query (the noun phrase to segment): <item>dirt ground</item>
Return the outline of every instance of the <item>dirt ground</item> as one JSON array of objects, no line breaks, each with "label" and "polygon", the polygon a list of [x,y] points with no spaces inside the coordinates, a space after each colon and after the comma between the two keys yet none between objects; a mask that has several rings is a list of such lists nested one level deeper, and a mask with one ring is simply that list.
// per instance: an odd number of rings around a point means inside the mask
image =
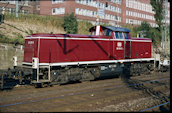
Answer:
[{"label": "dirt ground", "polygon": [[[60,85],[55,85],[52,87],[39,88],[35,88],[32,86],[22,85],[24,86],[17,86],[12,89],[6,90],[0,90],[0,112],[48,112],[72,111],[73,112],[89,112],[93,111],[106,112],[108,111],[113,112],[118,112],[125,111],[123,112],[140,111],[170,101],[170,72],[166,72],[162,73],[160,72],[156,72],[149,75],[144,75],[132,77],[128,80],[121,80],[121,78],[115,78],[79,83],[69,84],[58,86]],[[169,111],[169,107],[170,103],[165,105],[148,110],[149,111]]]}]

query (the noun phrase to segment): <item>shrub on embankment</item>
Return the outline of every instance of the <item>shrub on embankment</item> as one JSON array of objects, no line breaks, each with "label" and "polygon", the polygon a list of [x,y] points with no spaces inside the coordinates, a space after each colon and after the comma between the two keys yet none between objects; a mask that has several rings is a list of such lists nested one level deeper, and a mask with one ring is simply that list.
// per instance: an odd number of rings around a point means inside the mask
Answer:
[{"label": "shrub on embankment", "polygon": [[22,35],[20,34],[16,34],[16,37],[14,38],[9,38],[9,37],[4,35],[0,33],[0,42],[2,43],[6,43],[18,45],[19,44],[23,45],[24,43],[24,39]]},{"label": "shrub on embankment", "polygon": [[17,19],[15,14],[8,14],[8,12],[5,16],[5,20],[8,20],[22,22],[26,22],[32,24],[40,25],[41,24],[47,27],[50,26],[54,26],[60,29],[63,27],[61,27],[63,23],[63,18],[61,17],[45,16],[43,16],[32,14],[19,14]]},{"label": "shrub on embankment", "polygon": [[[3,43],[21,44],[24,44],[24,38],[27,34],[28,35],[35,33],[51,33],[49,32],[58,33],[65,33],[64,28],[63,30],[64,18],[62,17],[47,16],[43,16],[32,14],[19,14],[17,19],[15,14],[11,14],[7,13],[5,15],[5,21],[4,25],[6,30],[4,31],[9,31],[8,33],[4,33],[0,31],[0,42]],[[78,34],[82,34],[89,35],[89,28],[93,26],[90,22],[84,21],[78,21]]]}]

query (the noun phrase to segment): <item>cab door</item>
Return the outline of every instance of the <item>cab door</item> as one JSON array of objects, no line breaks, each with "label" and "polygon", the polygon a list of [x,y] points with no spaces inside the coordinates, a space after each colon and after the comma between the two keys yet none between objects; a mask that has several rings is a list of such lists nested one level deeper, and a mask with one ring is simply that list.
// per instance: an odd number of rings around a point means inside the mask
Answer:
[{"label": "cab door", "polygon": [[130,59],[131,57],[131,41],[130,40],[126,40],[125,43],[125,59]]},{"label": "cab door", "polygon": [[124,52],[125,56],[125,59],[130,59],[131,57],[131,41],[132,40],[128,39],[128,33],[123,33],[125,38],[125,45],[124,43],[125,47],[123,48],[125,48]]},{"label": "cab door", "polygon": [[113,51],[115,59],[117,60],[124,59],[125,56],[124,51],[125,50],[124,45],[124,40],[125,42],[124,37],[124,36],[122,32],[115,31],[114,34],[114,40],[115,38],[114,43],[114,53]]},{"label": "cab door", "polygon": [[24,60],[22,61],[27,62],[33,63],[32,62],[32,58],[34,57],[38,57],[38,39],[25,39],[25,43],[24,54]]}]

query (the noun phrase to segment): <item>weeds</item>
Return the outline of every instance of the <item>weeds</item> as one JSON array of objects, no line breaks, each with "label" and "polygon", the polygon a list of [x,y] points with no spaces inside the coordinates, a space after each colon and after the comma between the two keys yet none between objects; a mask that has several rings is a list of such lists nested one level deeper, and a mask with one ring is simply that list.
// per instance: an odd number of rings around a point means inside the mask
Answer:
[{"label": "weeds", "polygon": [[13,38],[9,38],[9,37],[2,34],[0,34],[0,43],[8,43],[18,45],[18,44],[22,44],[23,46],[24,42],[24,38],[21,34],[17,33],[13,33],[15,34],[15,37]]},{"label": "weeds", "polygon": [[25,31],[28,35],[32,35],[34,33],[33,30],[29,29],[27,30],[29,31]]},{"label": "weeds", "polygon": [[87,21],[79,21],[78,24],[78,33],[80,34],[89,35],[90,34],[89,30],[92,26],[93,27],[92,23]]},{"label": "weeds", "polygon": [[[46,16],[42,16],[34,14],[21,14],[21,12],[18,16],[18,18],[16,18],[16,15],[12,13],[10,14],[11,13],[6,13],[5,16],[5,20],[9,21],[18,22],[23,22],[28,23],[32,25],[38,25],[38,26],[42,25],[46,27],[52,27],[63,30],[64,19],[63,17]],[[9,38],[9,37],[2,34],[0,34],[0,42],[5,43],[22,44],[24,44],[24,40],[23,36],[19,33],[13,33],[14,37],[15,38]],[[87,35],[91,34],[89,32],[89,28],[91,28],[93,26],[91,22],[85,21],[78,21],[78,33],[81,34]],[[29,30],[25,30],[25,34],[26,32],[29,36],[30,35],[34,33],[39,33],[39,31],[34,31],[31,29],[27,29]]]},{"label": "weeds", "polygon": [[34,14],[19,14],[18,18],[16,18],[15,14],[11,14],[7,13],[5,15],[5,20],[10,20],[14,21],[25,22],[38,25],[41,24],[47,26],[55,26],[57,28],[63,28],[61,27],[63,23],[63,18],[61,17],[45,16],[42,16]]}]

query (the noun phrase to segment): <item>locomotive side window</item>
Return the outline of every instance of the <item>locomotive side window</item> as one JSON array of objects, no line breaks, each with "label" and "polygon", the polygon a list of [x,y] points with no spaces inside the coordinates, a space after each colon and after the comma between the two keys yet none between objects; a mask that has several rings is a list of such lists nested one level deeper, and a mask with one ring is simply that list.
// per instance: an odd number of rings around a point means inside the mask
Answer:
[{"label": "locomotive side window", "polygon": [[119,39],[119,32],[115,32],[115,38],[118,39]]},{"label": "locomotive side window", "polygon": [[124,33],[125,40],[126,39],[128,39],[127,33]]},{"label": "locomotive side window", "polygon": [[92,30],[91,35],[95,35],[95,31],[93,31]]},{"label": "locomotive side window", "polygon": [[112,31],[108,29],[104,29],[103,32],[104,35],[107,36],[112,36]]},{"label": "locomotive side window", "polygon": [[107,36],[112,36],[112,31],[108,29],[106,35]]},{"label": "locomotive side window", "polygon": [[104,29],[103,31],[103,35],[105,35],[106,37],[107,29]]},{"label": "locomotive side window", "polygon": [[123,35],[122,32],[119,32],[119,39],[123,39]]},{"label": "locomotive side window", "polygon": [[123,39],[124,37],[123,38],[123,33],[121,32],[114,32],[115,34],[115,38],[118,39]]}]

